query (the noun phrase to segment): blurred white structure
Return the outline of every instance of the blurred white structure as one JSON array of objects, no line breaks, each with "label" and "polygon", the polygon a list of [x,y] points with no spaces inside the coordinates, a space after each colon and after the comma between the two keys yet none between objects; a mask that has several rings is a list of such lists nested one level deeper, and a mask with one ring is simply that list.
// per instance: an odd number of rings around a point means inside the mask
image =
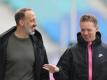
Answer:
[{"label": "blurred white structure", "polygon": [[9,6],[1,2],[3,1],[0,1],[0,2],[0,35],[2,33],[14,25],[15,25],[14,16],[13,17],[14,14],[10,8],[9,7]]}]

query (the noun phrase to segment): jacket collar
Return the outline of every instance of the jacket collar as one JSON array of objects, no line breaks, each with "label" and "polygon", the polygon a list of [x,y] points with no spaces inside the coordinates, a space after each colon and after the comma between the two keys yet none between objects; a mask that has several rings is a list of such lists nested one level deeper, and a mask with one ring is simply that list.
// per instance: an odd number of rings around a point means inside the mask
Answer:
[{"label": "jacket collar", "polygon": [[[82,46],[86,46],[88,44],[82,37],[80,32],[77,33],[77,38],[78,44]],[[99,45],[101,42],[101,34],[98,30],[98,32],[96,32],[96,38],[92,43],[92,45]]]},{"label": "jacket collar", "polygon": [[[0,35],[0,38],[6,39],[8,37],[16,30],[16,26],[13,26],[13,27],[6,31]],[[34,36],[35,36],[40,40],[42,40],[42,37],[39,31],[35,30],[35,32]]]}]

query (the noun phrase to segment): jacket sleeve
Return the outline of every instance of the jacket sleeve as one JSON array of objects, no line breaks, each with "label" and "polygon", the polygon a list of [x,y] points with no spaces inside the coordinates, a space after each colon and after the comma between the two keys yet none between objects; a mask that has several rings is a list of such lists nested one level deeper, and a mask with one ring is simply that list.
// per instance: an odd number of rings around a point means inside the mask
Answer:
[{"label": "jacket sleeve", "polygon": [[[1,34],[0,36],[0,51],[1,49],[2,42],[1,39]],[[0,52],[1,54],[1,50]]]},{"label": "jacket sleeve", "polygon": [[[40,76],[40,80],[49,80],[49,72],[46,70],[42,68],[41,71]],[[44,45],[43,46],[44,57],[43,64],[48,64],[48,60],[46,52]]]},{"label": "jacket sleeve", "polygon": [[59,72],[57,72],[53,74],[55,79],[56,80],[71,80],[72,74],[71,75],[72,69],[72,55],[71,50],[72,49],[68,48],[61,57],[57,65],[59,68],[60,69]]}]

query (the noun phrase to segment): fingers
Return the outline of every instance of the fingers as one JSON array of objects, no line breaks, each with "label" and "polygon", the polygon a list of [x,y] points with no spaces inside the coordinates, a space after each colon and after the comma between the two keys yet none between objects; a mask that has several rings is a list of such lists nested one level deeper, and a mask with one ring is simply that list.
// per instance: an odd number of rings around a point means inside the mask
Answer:
[{"label": "fingers", "polygon": [[45,64],[44,63],[43,68],[49,71],[50,69],[50,68],[49,64]]},{"label": "fingers", "polygon": [[42,66],[49,67],[55,67],[55,65],[51,64],[45,64]]},{"label": "fingers", "polygon": [[57,66],[50,64],[44,64],[43,67],[48,68],[49,70],[52,69],[53,69]]},{"label": "fingers", "polygon": [[49,71],[49,68],[43,67],[44,69]]},{"label": "fingers", "polygon": [[44,69],[50,71],[48,72],[54,73],[55,71],[56,66],[52,64],[44,64],[43,67]]}]

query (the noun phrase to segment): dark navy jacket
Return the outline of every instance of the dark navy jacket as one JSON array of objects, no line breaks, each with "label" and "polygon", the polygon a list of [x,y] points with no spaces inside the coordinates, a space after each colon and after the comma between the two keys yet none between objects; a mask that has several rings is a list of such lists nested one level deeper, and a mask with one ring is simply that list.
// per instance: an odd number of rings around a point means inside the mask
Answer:
[{"label": "dark navy jacket", "polygon": [[[87,42],[85,42],[80,33],[77,34],[77,38],[78,42],[77,43],[72,45],[71,47],[67,49],[60,59],[57,65],[60,69],[60,71],[55,73],[54,74],[55,79],[58,80],[88,80],[88,57]],[[92,48],[92,76],[93,76],[92,80],[107,80],[107,45],[103,43],[102,43],[101,39],[101,35],[100,32],[97,32],[96,35],[96,39],[97,40],[93,41]]]},{"label": "dark navy jacket", "polygon": [[[33,68],[34,68],[33,72],[34,70],[34,76],[35,80],[49,80],[49,73],[47,71],[42,68],[43,64],[47,64],[48,62],[46,53],[43,43],[41,34],[36,30],[35,31],[35,35],[29,37],[31,38],[34,49],[35,59],[35,63]],[[6,64],[6,57],[7,53],[6,50],[8,42],[8,40],[10,36],[16,29],[15,25],[14,27],[13,27],[4,33],[0,35],[0,80],[4,80],[5,76]]]}]

